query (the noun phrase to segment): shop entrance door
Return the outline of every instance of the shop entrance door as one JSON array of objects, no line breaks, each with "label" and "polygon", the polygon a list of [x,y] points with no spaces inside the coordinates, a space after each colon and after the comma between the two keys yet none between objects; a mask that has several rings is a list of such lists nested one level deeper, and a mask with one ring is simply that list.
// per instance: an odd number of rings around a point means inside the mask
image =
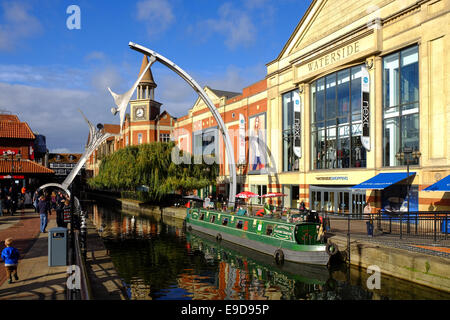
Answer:
[{"label": "shop entrance door", "polygon": [[341,214],[345,214],[349,213],[351,209],[350,202],[350,192],[348,191],[342,191],[338,192],[338,197],[339,211],[337,211]]},{"label": "shop entrance door", "polygon": [[364,211],[364,208],[366,204],[366,195],[365,193],[357,192],[356,193],[352,193],[352,212],[353,214],[362,215]]}]

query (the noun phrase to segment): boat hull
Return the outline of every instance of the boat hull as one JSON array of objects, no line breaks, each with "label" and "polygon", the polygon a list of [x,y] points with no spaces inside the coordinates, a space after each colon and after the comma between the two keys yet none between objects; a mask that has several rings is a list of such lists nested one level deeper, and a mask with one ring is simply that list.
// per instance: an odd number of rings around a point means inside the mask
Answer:
[{"label": "boat hull", "polygon": [[309,245],[310,250],[294,250],[284,247],[282,242],[277,246],[260,241],[228,233],[226,229],[219,230],[204,226],[199,223],[194,223],[187,221],[185,226],[192,228],[192,229],[214,237],[220,236],[221,240],[225,240],[269,255],[274,256],[277,250],[282,250],[284,256],[284,260],[299,263],[318,265],[327,265],[330,257],[326,250],[326,245]]}]

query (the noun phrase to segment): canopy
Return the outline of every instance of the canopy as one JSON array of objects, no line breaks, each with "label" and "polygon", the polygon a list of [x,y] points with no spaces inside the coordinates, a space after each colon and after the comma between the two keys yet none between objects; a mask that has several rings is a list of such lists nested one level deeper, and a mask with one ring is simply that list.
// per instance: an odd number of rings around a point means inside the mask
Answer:
[{"label": "canopy", "polygon": [[249,199],[247,198],[259,197],[259,195],[249,191],[246,191],[242,192],[236,195],[235,197],[238,198]]},{"label": "canopy", "polygon": [[188,195],[190,196],[185,196],[182,198],[186,199],[195,200],[202,201],[204,200],[199,197],[195,195]]},{"label": "canopy", "polygon": [[423,190],[424,191],[442,191],[440,192],[446,191],[450,191],[450,175],[442,179],[428,187]]},{"label": "canopy", "polygon": [[[381,173],[375,176],[370,179],[355,186],[351,187],[351,189],[368,189],[381,190],[386,188],[409,177],[407,172],[396,172],[394,173]],[[409,172],[409,176],[415,175],[415,172]]]},{"label": "canopy", "polygon": [[265,194],[259,197],[263,198],[267,198],[278,197],[282,197],[287,196],[287,194],[279,193],[267,193],[269,194]]}]

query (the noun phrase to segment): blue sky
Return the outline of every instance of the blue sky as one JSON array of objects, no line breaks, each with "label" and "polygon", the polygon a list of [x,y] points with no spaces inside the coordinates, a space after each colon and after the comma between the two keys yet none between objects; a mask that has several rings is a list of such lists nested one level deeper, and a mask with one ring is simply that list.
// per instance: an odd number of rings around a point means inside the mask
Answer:
[{"label": "blue sky", "polygon": [[[265,64],[276,58],[310,4],[311,0],[253,0],[231,1],[193,0],[189,1],[173,0],[110,1],[102,0],[69,1],[47,0],[25,1],[1,0],[0,5],[0,109],[19,115],[20,120],[27,122],[33,130],[47,136],[47,148],[52,152],[82,152],[87,138],[88,128],[77,109],[81,109],[93,123],[118,123],[119,119],[110,113],[113,101],[107,90],[108,85],[118,94],[128,90],[137,77],[143,56],[127,47],[129,41],[135,42],[158,52],[173,61],[196,79],[201,86],[207,85],[215,89],[241,92],[243,88],[264,78],[266,74]],[[177,117],[185,115],[198,97],[188,85],[169,69],[157,63],[152,66],[152,72],[158,86],[155,92],[157,101],[163,104],[162,109]],[[81,29],[68,30],[66,22],[71,15],[65,12],[72,3],[81,9]]]}]

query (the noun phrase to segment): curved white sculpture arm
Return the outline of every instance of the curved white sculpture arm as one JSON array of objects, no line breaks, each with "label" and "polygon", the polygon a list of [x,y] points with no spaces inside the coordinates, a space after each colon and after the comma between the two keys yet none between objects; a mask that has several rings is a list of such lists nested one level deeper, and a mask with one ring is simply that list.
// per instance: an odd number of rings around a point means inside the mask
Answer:
[{"label": "curved white sculpture arm", "polygon": [[178,66],[168,59],[152,50],[137,44],[130,42],[129,45],[131,49],[138,51],[150,57],[151,63],[152,63],[156,60],[165,65],[176,73],[188,83],[199,95],[208,107],[217,122],[223,137],[225,145],[226,153],[228,159],[230,175],[230,191],[229,202],[234,204],[236,192],[236,168],[232,143],[226,127],[221,117],[214,104],[204,91],[193,78]]},{"label": "curved white sculpture arm", "polygon": [[97,148],[101,143],[110,137],[116,136],[118,135],[105,132],[101,132],[100,130],[96,130],[92,123],[87,119],[80,109],[79,111],[83,116],[85,120],[88,124],[90,132],[90,135],[88,143],[84,152],[80,158],[76,165],[71,171],[61,185],[66,190],[70,185],[89,157]]},{"label": "curved white sculpture arm", "polygon": [[133,94],[146,72],[155,61],[155,59],[150,59],[150,61],[145,68],[141,74],[133,85],[132,88],[123,94],[120,95],[115,93],[108,87],[108,89],[112,96],[118,108],[112,108],[111,111],[114,116],[119,111],[120,119],[120,131],[122,134],[122,127],[125,116],[125,113],[129,102]]}]

